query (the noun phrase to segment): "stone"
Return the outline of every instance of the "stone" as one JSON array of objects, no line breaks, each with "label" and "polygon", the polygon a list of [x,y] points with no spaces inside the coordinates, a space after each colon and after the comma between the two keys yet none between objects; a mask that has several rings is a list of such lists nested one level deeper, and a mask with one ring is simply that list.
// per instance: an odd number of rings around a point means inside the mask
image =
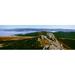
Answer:
[{"label": "stone", "polygon": [[48,50],[46,49],[51,50],[63,50],[64,48],[62,44],[57,40],[53,33],[48,33],[45,35],[40,35],[40,38],[37,40],[40,41],[41,45],[43,48],[44,51],[45,49]]}]

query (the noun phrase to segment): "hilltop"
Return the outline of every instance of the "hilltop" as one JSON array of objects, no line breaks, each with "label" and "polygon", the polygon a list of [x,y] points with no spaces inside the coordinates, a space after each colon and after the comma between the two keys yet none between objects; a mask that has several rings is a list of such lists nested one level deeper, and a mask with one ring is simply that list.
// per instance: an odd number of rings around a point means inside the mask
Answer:
[{"label": "hilltop", "polygon": [[37,32],[26,34],[18,34],[11,37],[12,36],[6,37],[0,37],[0,49],[26,49],[30,50],[33,49],[37,49],[42,50],[40,49],[45,50],[55,50],[53,49],[60,50],[69,49],[71,48],[67,45],[53,33],[47,32],[48,31],[43,31],[41,32]]}]

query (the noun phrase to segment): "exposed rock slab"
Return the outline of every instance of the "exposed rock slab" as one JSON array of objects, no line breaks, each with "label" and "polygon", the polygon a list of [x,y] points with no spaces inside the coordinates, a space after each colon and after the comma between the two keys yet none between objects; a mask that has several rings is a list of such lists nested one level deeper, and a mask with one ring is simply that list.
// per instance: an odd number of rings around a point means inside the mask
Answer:
[{"label": "exposed rock slab", "polygon": [[46,48],[47,49],[52,50],[56,50],[60,49],[60,50],[64,49],[63,45],[57,40],[53,33],[48,33],[45,35],[40,35],[40,38],[38,38],[38,41],[40,41],[41,45],[45,51]]}]

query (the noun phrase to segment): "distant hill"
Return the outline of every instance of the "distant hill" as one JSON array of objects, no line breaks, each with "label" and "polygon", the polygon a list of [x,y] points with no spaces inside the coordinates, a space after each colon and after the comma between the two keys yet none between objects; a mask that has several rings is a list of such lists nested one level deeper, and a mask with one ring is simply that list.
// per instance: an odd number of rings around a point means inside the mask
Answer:
[{"label": "distant hill", "polygon": [[[71,39],[75,39],[75,32],[51,32],[58,38],[66,38]],[[41,34],[40,32],[34,32],[34,33],[22,34],[16,34],[16,36],[37,36]],[[46,31],[42,31],[42,32],[45,36],[47,32]]]},{"label": "distant hill", "polygon": [[45,29],[41,28],[43,29],[39,28],[41,29],[33,28],[17,28],[15,29],[0,29],[0,30],[9,31],[40,31],[38,32],[42,31],[46,31],[51,32],[55,31],[56,32],[75,32],[75,29]]}]

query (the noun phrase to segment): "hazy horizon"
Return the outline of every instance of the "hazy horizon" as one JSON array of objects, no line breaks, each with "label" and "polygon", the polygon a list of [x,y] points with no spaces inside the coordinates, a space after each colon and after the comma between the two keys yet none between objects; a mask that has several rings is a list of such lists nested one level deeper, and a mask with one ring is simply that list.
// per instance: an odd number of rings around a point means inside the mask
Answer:
[{"label": "hazy horizon", "polygon": [[8,29],[21,28],[34,28],[37,29],[35,28],[40,29],[75,29],[75,25],[0,25],[0,29]]}]

